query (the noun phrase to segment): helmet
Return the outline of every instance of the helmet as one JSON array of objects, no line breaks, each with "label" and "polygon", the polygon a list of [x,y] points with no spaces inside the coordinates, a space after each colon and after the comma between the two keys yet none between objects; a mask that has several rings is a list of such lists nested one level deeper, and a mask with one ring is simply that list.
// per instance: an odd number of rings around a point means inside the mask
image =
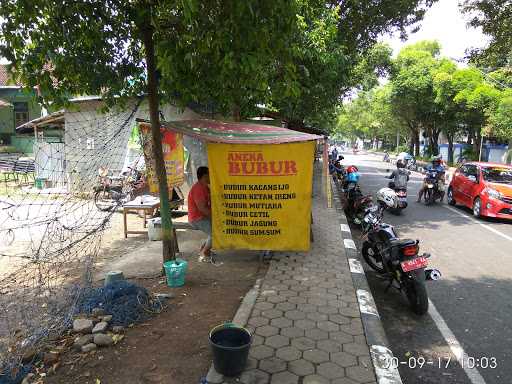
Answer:
[{"label": "helmet", "polygon": [[377,195],[377,201],[384,204],[385,205],[389,208],[393,208],[397,207],[398,203],[398,200],[396,194],[392,189],[388,188],[382,188],[377,192],[376,197]]},{"label": "helmet", "polygon": [[347,166],[347,173],[353,173],[358,172],[358,168],[356,166],[352,165],[351,164],[348,168]]},{"label": "helmet", "polygon": [[349,172],[347,175],[347,182],[352,183],[357,183],[359,179],[359,174],[356,172]]},{"label": "helmet", "polygon": [[398,160],[396,164],[396,167],[399,168],[405,168],[405,164],[402,160]]},{"label": "helmet", "polygon": [[442,156],[440,155],[432,157],[431,162],[434,163],[441,163]]}]

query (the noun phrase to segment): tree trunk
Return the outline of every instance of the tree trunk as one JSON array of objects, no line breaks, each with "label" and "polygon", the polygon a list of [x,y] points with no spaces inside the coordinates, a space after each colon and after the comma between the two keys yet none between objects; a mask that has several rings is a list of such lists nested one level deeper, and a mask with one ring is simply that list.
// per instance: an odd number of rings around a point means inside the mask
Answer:
[{"label": "tree trunk", "polygon": [[510,138],[508,144],[508,149],[505,160],[506,164],[512,164],[512,138]]},{"label": "tree trunk", "polygon": [[437,156],[439,153],[439,145],[438,147],[439,134],[440,133],[435,130],[433,130],[429,138],[429,144],[430,154],[433,156]]},{"label": "tree trunk", "polygon": [[414,155],[415,157],[419,157],[420,155],[420,141],[419,132],[415,132],[414,136],[415,144],[415,151]]},{"label": "tree trunk", "polygon": [[233,116],[233,120],[236,122],[240,122],[241,120],[241,109],[239,105],[235,105],[233,108],[232,112]]},{"label": "tree trunk", "polygon": [[468,145],[472,145],[473,143],[474,134],[474,130],[470,128],[468,134],[467,143]]},{"label": "tree trunk", "polygon": [[[415,132],[411,132],[411,134],[409,144],[409,152],[410,154],[414,154],[415,146],[415,139],[416,135]],[[397,143],[397,152],[398,150],[399,145]]]},{"label": "tree trunk", "polygon": [[149,108],[151,127],[153,156],[155,160],[155,171],[159,187],[162,236],[163,250],[163,261],[175,260],[175,244],[172,223],[166,172],[162,148],[162,135],[160,129],[158,87],[156,75],[156,69],[154,49],[153,28],[148,20],[147,25],[144,25],[142,30],[143,40],[147,70],[147,88]]},{"label": "tree trunk", "polygon": [[448,144],[448,162],[452,164],[454,163],[453,143],[454,137],[454,136],[450,134],[447,134]]},{"label": "tree trunk", "polygon": [[474,139],[473,142],[473,152],[475,153],[477,161],[478,160],[480,160],[479,155],[480,157],[480,149],[482,137],[481,136],[481,129],[479,126],[476,130],[476,134]]}]

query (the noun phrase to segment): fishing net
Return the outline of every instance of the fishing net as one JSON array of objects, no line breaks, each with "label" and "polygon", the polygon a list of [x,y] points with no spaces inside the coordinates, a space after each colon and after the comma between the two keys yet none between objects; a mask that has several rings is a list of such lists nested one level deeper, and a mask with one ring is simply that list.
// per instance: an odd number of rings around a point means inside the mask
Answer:
[{"label": "fishing net", "polygon": [[[50,336],[59,335],[70,326],[74,315],[81,311],[88,311],[95,305],[102,303],[112,312],[116,324],[124,325],[138,321],[146,314],[141,308],[142,303],[151,307],[147,292],[130,284],[109,289],[95,289],[91,288],[93,265],[100,248],[101,237],[109,227],[110,220],[122,200],[115,202],[111,209],[99,210],[94,201],[94,188],[98,183],[98,168],[106,169],[114,175],[119,174],[131,160],[128,145],[137,117],[147,118],[147,107],[144,111],[139,100],[135,100],[119,109],[101,112],[101,100],[86,99],[75,103],[73,108],[49,115],[28,137],[35,137],[33,159],[3,159],[4,164],[33,164],[23,169],[14,167],[0,185],[0,370],[23,373],[27,368],[20,365],[24,352],[29,348],[37,348]],[[0,383],[10,383],[8,375],[2,375]]]}]

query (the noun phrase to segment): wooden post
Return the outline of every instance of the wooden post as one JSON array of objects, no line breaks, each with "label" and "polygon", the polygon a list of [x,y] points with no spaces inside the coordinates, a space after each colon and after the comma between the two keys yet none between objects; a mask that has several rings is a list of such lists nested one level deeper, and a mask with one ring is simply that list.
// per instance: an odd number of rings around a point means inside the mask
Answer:
[{"label": "wooden post", "polygon": [[151,20],[147,20],[147,23],[143,26],[141,30],[143,38],[147,71],[147,88],[152,138],[152,145],[153,155],[155,162],[155,171],[158,182],[159,190],[162,227],[163,258],[163,262],[175,259],[175,243],[173,233],[166,172],[162,148],[162,135],[160,129],[158,87],[156,73],[156,68],[153,37],[154,29],[151,24]]}]

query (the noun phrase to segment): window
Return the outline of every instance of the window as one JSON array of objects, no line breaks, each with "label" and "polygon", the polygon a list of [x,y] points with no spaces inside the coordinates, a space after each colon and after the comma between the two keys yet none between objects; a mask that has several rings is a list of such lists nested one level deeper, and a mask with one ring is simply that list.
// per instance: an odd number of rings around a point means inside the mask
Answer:
[{"label": "window", "polygon": [[14,108],[15,126],[16,128],[23,124],[27,123],[29,120],[28,102],[14,102],[13,104]]},{"label": "window", "polygon": [[94,138],[87,138],[86,144],[86,148],[89,149],[93,149],[91,150],[95,149],[95,147]]},{"label": "window", "polygon": [[463,168],[464,174],[466,177],[471,176],[473,176],[478,177],[478,173],[477,166],[473,165],[465,165]]}]

